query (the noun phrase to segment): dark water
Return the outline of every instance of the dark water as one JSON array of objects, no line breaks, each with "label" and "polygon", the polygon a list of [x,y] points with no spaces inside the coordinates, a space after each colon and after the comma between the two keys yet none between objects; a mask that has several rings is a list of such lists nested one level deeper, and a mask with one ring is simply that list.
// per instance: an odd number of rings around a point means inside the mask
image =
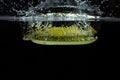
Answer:
[{"label": "dark water", "polygon": [[[5,66],[3,66],[4,68],[0,71],[5,72],[22,72],[36,72],[41,71],[42,75],[42,77],[46,75],[56,79],[62,76],[61,78],[69,78],[70,74],[72,79],[73,78],[75,77],[72,75],[78,76],[78,74],[73,74],[73,72],[80,71],[81,71],[82,75],[80,76],[90,79],[88,78],[93,78],[92,75],[98,75],[94,73],[96,72],[96,67],[94,67],[98,62],[97,58],[101,56],[107,56],[118,55],[119,51],[120,40],[119,37],[120,23],[118,22],[102,22],[101,26],[99,27],[101,28],[99,32],[98,39],[97,41],[91,44],[85,45],[81,45],[57,46],[49,46],[36,44],[29,41],[26,41],[22,40],[22,36],[20,24],[18,22],[14,22],[0,21],[0,54],[1,64]],[[102,61],[102,59],[99,60]]]},{"label": "dark water", "polygon": [[[119,37],[120,23],[116,22],[102,22],[100,31],[99,32],[99,37],[97,41],[91,44],[87,45],[61,46],[48,46],[35,44],[29,41],[27,42],[22,40],[21,30],[20,25],[18,22],[14,22],[0,21],[0,58],[1,56],[0,61],[1,63],[3,68],[2,68],[1,72],[27,72],[25,73],[34,72],[38,72],[42,73],[41,77],[45,77],[46,79],[46,76],[55,80],[58,79],[66,79],[72,78],[74,79],[80,76],[78,75],[81,74],[81,77],[79,78],[86,78],[86,80],[89,79],[93,78],[92,75],[98,75],[94,73],[98,72],[95,70],[98,68],[96,64],[97,64],[98,60],[97,59],[98,56],[106,56],[117,55],[115,54],[119,53],[119,47],[120,41]],[[82,71],[78,74],[73,72],[78,72],[76,71]],[[108,53],[110,52],[114,53],[112,54]]]}]

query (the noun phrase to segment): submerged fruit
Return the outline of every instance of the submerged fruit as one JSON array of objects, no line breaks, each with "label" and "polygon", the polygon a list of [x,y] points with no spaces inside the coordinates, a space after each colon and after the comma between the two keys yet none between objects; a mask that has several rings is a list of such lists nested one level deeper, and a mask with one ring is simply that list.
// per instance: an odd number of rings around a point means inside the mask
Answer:
[{"label": "submerged fruit", "polygon": [[28,39],[35,43],[40,44],[56,45],[64,45],[79,44],[88,44],[93,42],[96,41],[97,37],[94,35],[97,33],[95,29],[91,26],[90,25],[86,28],[85,28],[78,26],[75,24],[68,26],[60,25],[62,26],[50,26],[49,24],[45,24],[47,25],[43,25],[45,26],[43,27],[39,25],[37,25],[36,24],[35,29],[30,29],[28,33],[28,34],[25,35],[24,38],[25,39],[27,40]]}]

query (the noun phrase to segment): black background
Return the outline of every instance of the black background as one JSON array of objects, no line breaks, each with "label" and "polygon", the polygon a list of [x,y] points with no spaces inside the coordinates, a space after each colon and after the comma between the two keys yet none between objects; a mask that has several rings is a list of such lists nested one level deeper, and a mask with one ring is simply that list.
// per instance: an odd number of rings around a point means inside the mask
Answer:
[{"label": "black background", "polygon": [[99,71],[99,66],[97,66],[98,62],[103,60],[101,57],[99,61],[98,58],[98,57],[102,56],[111,56],[118,55],[119,51],[119,47],[120,41],[119,37],[120,23],[118,22],[102,22],[100,31],[98,36],[98,40],[95,42],[91,44],[85,45],[79,45],[59,46],[55,46],[41,45],[33,43],[29,41],[23,41],[22,39],[22,35],[20,25],[18,22],[14,22],[0,21],[0,36],[1,34],[0,43],[0,63],[2,67],[0,72],[38,72],[42,73],[42,76],[47,76],[47,75],[55,79],[65,79],[77,77],[78,77],[80,74],[82,79],[82,77],[87,78],[88,76],[88,79],[94,78],[93,75],[95,76],[97,72],[96,70],[98,69]]},{"label": "black background", "polygon": [[21,28],[19,23],[17,22],[0,21],[0,64],[2,68],[0,68],[0,72],[14,72],[21,73],[19,72],[26,73],[30,73],[32,72],[37,73],[41,73],[40,78],[47,78],[56,80],[59,79],[67,79],[84,78],[85,80],[90,79],[95,79],[95,76],[98,76],[98,70],[102,69],[97,65],[100,63],[98,62],[103,60],[102,57],[101,59],[100,57],[98,61],[98,57],[108,56],[112,56],[116,55],[120,52],[119,49],[120,40],[119,38],[120,22],[102,22],[100,31],[98,36],[98,40],[95,42],[91,44],[85,45],[79,45],[59,46],[55,46],[41,45],[35,44],[29,41],[23,41],[22,38]]}]

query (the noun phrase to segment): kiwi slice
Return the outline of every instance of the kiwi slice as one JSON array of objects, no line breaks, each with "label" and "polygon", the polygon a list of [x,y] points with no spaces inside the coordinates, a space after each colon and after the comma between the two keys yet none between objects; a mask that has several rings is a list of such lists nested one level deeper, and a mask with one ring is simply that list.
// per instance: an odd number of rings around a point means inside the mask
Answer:
[{"label": "kiwi slice", "polygon": [[87,30],[82,29],[79,27],[75,25],[70,25],[72,26],[63,26],[59,27],[53,26],[49,28],[50,27],[43,27],[45,28],[39,27],[38,27],[35,29],[34,30],[32,34],[33,34],[33,35],[30,40],[35,43],[39,44],[50,45],[79,45],[88,44],[93,42],[97,40],[97,36],[96,38],[95,35],[97,32],[92,26],[89,26]]}]

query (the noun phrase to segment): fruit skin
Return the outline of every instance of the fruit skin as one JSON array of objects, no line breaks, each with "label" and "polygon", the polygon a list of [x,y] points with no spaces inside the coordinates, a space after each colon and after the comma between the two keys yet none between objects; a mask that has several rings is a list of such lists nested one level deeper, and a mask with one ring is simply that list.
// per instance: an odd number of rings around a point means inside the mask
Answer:
[{"label": "fruit skin", "polygon": [[84,45],[92,43],[96,41],[98,39],[96,38],[93,39],[88,41],[69,41],[71,42],[67,41],[47,41],[43,40],[45,41],[33,39],[31,41],[34,43],[44,45]]}]

